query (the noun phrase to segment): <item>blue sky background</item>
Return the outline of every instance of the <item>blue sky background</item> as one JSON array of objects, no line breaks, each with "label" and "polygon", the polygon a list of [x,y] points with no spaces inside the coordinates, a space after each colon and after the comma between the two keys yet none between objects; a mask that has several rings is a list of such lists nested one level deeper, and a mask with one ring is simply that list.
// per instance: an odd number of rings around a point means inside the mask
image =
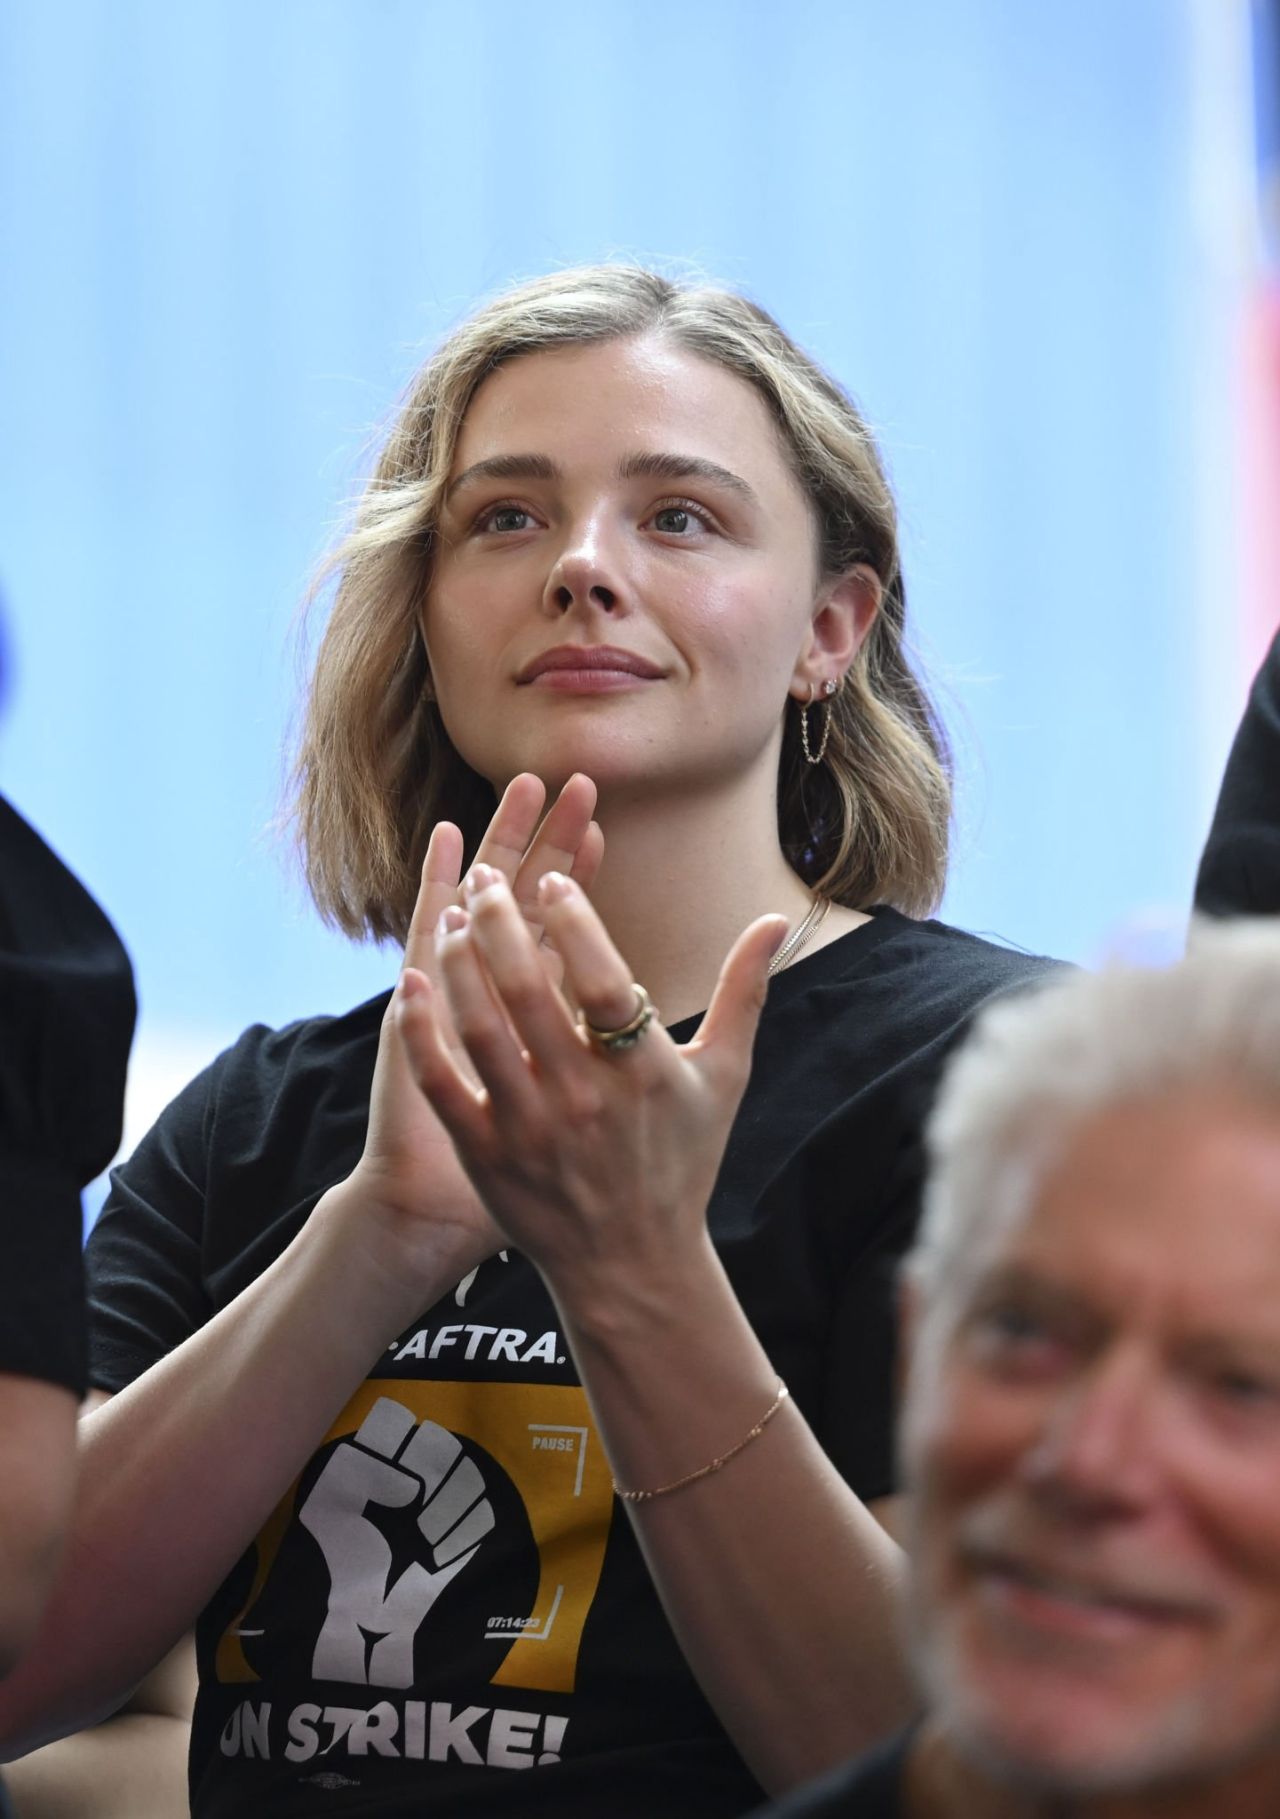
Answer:
[{"label": "blue sky background", "polygon": [[100,5],[14,0],[0,14],[0,565],[13,673],[0,739],[0,783],[109,905],[134,951],[145,1013],[139,1066],[150,1094],[250,1022],[339,1008],[388,983],[394,962],[322,931],[269,834],[295,686],[289,627],[306,580],[366,462],[369,439],[423,352],[476,298],[516,277],[615,253],[689,262],[754,294],[852,389],[879,430],[901,496],[917,639],[942,685],[962,755],[959,854],[948,917],[1077,960],[1181,916],[1242,682],[1222,454],[1230,442],[1230,294],[1213,225],[1214,181],[1230,180],[1233,121],[1221,119],[1231,42],[1205,43],[1204,7],[1182,0],[1083,0],[1069,9],[1000,0],[551,0],[460,6],[425,0],[114,0]]}]

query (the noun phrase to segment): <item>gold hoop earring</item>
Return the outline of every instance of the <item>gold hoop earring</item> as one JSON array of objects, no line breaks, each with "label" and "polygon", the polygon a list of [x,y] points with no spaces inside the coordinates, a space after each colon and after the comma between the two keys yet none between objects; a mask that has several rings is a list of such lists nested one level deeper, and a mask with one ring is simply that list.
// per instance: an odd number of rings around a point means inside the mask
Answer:
[{"label": "gold hoop earring", "polygon": [[806,763],[814,767],[823,761],[829,740],[832,720],[832,705],[830,697],[834,695],[837,685],[830,677],[823,686],[824,699],[822,703],[823,720],[816,754],[811,747],[809,725],[809,713],[815,702],[817,690],[815,685],[811,684],[809,701],[800,706],[800,729],[802,748]]}]

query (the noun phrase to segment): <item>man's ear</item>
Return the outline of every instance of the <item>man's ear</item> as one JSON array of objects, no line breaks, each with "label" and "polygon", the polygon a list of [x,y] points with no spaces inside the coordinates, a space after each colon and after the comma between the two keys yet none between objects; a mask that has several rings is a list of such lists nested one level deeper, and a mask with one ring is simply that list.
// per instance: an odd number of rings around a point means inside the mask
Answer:
[{"label": "man's ear", "polygon": [[818,596],[806,643],[796,667],[791,692],[803,700],[819,692],[827,679],[839,680],[848,671],[871,630],[880,609],[883,591],[879,578],[869,566],[860,563],[836,579],[824,584]]}]

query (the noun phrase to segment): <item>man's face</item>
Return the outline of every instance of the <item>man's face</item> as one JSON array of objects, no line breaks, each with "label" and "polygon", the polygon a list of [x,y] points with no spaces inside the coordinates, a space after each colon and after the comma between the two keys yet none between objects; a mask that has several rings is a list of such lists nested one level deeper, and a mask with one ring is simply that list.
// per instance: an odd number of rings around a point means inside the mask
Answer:
[{"label": "man's face", "polygon": [[975,1237],[976,1251],[921,1311],[904,1419],[907,1476],[915,1497],[915,1631],[927,1693],[945,1729],[988,1762],[1034,1785],[1069,1790],[1133,1789],[1226,1771],[1280,1749],[1280,1121],[1229,1095],[1195,1095],[1112,1109],[1084,1125],[1041,1181],[1025,1214]]}]

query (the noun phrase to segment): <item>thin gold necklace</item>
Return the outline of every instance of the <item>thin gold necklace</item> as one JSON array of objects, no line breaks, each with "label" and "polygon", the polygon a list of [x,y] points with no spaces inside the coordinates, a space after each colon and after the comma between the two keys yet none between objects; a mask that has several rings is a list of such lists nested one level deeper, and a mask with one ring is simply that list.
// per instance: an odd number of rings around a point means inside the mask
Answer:
[{"label": "thin gold necklace", "polygon": [[820,929],[831,909],[831,899],[815,896],[808,913],[802,922],[787,938],[774,956],[768,967],[768,976],[772,977],[798,957]]}]

